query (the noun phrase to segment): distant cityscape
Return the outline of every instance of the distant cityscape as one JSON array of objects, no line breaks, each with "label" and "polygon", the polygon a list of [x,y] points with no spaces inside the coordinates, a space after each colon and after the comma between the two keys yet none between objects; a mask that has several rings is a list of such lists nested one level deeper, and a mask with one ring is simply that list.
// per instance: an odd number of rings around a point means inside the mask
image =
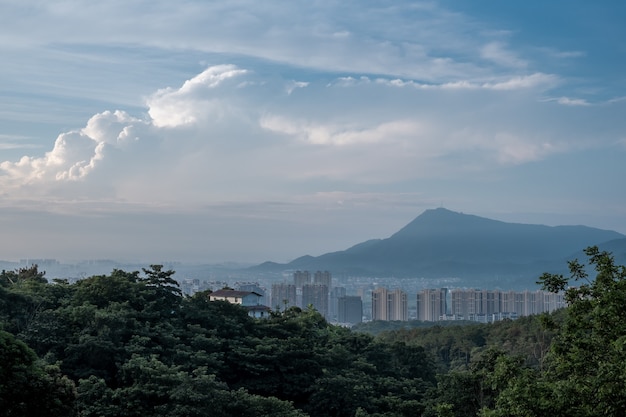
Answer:
[{"label": "distant cityscape", "polygon": [[[517,290],[462,288],[459,278],[450,277],[437,279],[405,279],[358,277],[345,276],[333,277],[330,271],[316,271],[300,270],[265,276],[243,273],[235,267],[231,270],[223,266],[217,270],[208,266],[190,266],[168,261],[164,267],[176,270],[176,277],[185,296],[207,290],[216,291],[226,287],[241,291],[250,291],[260,295],[258,302],[274,311],[280,311],[292,307],[307,308],[311,305],[330,322],[348,326],[370,320],[391,321],[417,320],[433,322],[447,320],[465,320],[485,323],[554,311],[565,306],[563,295],[536,290]],[[36,264],[42,270],[46,270],[47,279],[64,278],[72,282],[92,275],[109,274],[113,269],[138,270],[148,265],[124,264],[106,260],[85,261],[75,264],[64,264],[54,259],[22,259],[18,262],[0,262],[0,269],[15,269]]]},{"label": "distant cityscape", "polygon": [[[565,306],[563,295],[537,290],[512,291],[500,290],[451,288],[421,289],[416,293],[414,309],[410,309],[409,297],[407,292],[400,288],[390,289],[380,286],[369,285],[369,291],[363,288],[356,294],[349,294],[347,288],[342,286],[333,286],[333,279],[330,271],[293,271],[291,279],[272,283],[268,290],[257,282],[235,282],[235,289],[242,291],[252,291],[261,295],[260,304],[268,303],[270,308],[275,311],[281,311],[291,307],[307,308],[311,306],[331,322],[348,326],[370,320],[391,321],[401,321],[416,320],[433,322],[448,320],[463,320],[485,323],[554,311]],[[224,282],[204,282],[196,279],[182,282],[182,290],[189,295],[206,288],[216,290],[228,284]]]}]

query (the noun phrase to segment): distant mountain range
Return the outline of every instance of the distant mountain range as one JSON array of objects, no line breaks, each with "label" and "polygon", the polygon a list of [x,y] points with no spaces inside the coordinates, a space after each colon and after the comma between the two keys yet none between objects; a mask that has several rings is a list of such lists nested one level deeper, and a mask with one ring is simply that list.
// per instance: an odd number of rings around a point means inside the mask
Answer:
[{"label": "distant mountain range", "polygon": [[389,238],[369,240],[342,251],[334,252],[315,257],[303,256],[285,264],[267,262],[250,269],[259,272],[275,272],[289,270],[328,270],[335,274],[358,276],[410,278],[433,278],[458,277],[465,285],[500,286],[526,286],[534,283],[542,272],[567,272],[567,261],[576,258],[584,260],[582,249],[596,244],[602,249],[611,251],[618,261],[626,260],[626,235],[613,231],[581,226],[555,226],[509,223],[438,208],[427,210]]}]

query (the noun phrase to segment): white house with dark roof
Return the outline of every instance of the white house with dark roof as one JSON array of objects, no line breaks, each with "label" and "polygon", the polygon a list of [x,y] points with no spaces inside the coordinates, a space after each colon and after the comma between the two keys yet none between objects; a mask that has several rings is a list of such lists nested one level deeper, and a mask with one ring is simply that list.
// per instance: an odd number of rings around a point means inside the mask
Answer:
[{"label": "white house with dark roof", "polygon": [[262,295],[253,291],[241,291],[229,289],[220,289],[209,294],[209,301],[225,301],[234,304],[238,304],[247,309],[249,317],[264,318],[269,316],[271,309],[268,307],[260,304],[260,299]]}]

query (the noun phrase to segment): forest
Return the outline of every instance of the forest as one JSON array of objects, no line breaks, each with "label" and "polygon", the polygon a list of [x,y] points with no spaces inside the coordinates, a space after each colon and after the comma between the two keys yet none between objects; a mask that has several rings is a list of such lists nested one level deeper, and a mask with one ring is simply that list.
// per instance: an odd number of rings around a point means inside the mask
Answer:
[{"label": "forest", "polygon": [[356,331],[332,325],[313,309],[290,308],[263,319],[251,318],[243,307],[220,301],[209,302],[208,291],[184,297],[171,271],[156,265],[134,272],[114,270],[108,275],[92,276],[73,283],[56,278],[50,282],[36,266],[0,273],[0,408],[3,416],[105,416],[271,416],[286,417],[357,416],[402,417],[415,416],[624,416],[626,412],[626,267],[615,264],[613,255],[593,247],[586,248],[587,262],[569,261],[570,275],[543,274],[537,281],[546,290],[565,293],[569,307],[554,313],[486,324],[381,329],[379,323],[374,336],[366,326]]}]

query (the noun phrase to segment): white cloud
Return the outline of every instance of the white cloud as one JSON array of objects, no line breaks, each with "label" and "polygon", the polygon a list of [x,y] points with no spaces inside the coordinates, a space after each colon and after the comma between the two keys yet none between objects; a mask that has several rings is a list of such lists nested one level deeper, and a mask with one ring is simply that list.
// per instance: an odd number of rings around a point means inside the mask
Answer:
[{"label": "white cloud", "polygon": [[290,81],[292,82],[288,82],[286,88],[287,94],[291,94],[295,89],[300,88],[304,88],[308,86],[310,82],[296,81]]},{"label": "white cloud", "polygon": [[533,143],[509,133],[497,133],[494,139],[499,162],[505,164],[513,164],[515,165],[539,160],[544,158],[548,155],[560,150],[555,144],[549,143]]},{"label": "white cloud", "polygon": [[38,147],[37,145],[25,143],[18,143],[10,141],[8,141],[0,143],[0,150],[6,150],[25,149],[33,149]]},{"label": "white cloud", "polygon": [[486,87],[496,90],[512,90],[524,88],[532,88],[541,86],[545,88],[554,86],[558,82],[558,78],[552,74],[535,73],[525,76],[514,77],[510,79],[490,84],[486,84]]},{"label": "white cloud", "polygon": [[293,136],[306,143],[317,145],[325,145],[344,146],[364,144],[371,144],[384,142],[388,144],[404,139],[421,135],[423,131],[423,126],[415,121],[405,120],[398,120],[380,124],[372,127],[352,128],[348,126],[332,125],[289,120],[279,116],[266,116],[260,119],[260,127],[274,132]]},{"label": "white cloud", "polygon": [[[29,225],[29,240],[23,240],[22,253],[69,230],[63,242],[79,241],[82,251],[86,235],[104,237],[91,254],[113,247],[120,252],[168,253],[173,246],[200,259],[206,250],[240,252],[246,245],[250,253],[275,245],[282,235],[285,249],[295,256],[304,253],[292,243],[319,239],[319,248],[328,249],[329,238],[341,250],[348,239],[354,244],[372,218],[400,227],[425,208],[462,201],[464,211],[481,206],[495,211],[551,205],[553,213],[583,198],[594,202],[600,217],[605,217],[609,201],[623,212],[623,195],[601,191],[620,189],[625,124],[620,75],[611,66],[619,56],[598,51],[585,33],[563,40],[521,16],[503,20],[470,5],[456,12],[449,3],[426,1],[384,2],[341,1],[327,2],[190,1],[108,1],[104,2],[23,0],[4,3],[0,19],[0,90],[5,93],[0,101],[0,222],[14,228],[11,246],[22,237],[21,225]],[[606,50],[617,51],[615,38],[607,38]],[[44,240],[40,229],[58,228]],[[382,225],[378,232],[361,238],[384,236]],[[398,209],[407,216],[398,220]]]},{"label": "white cloud", "polygon": [[133,125],[143,123],[121,111],[111,112],[107,111],[92,117],[88,122],[86,127],[78,131],[72,131],[58,136],[51,151],[45,153],[44,157],[34,157],[24,156],[17,162],[4,161],[0,163],[0,170],[5,171],[5,177],[0,177],[7,186],[31,184],[37,182],[47,182],[82,179],[88,175],[103,158],[106,146],[122,147],[129,141],[137,139],[133,134]]},{"label": "white cloud", "polygon": [[60,134],[51,149],[42,156],[26,156],[16,161],[0,162],[0,181],[5,197],[15,199],[59,198],[109,202],[114,201],[158,207],[196,207],[221,201],[266,198],[270,195],[278,201],[289,200],[288,194],[303,187],[318,192],[328,184],[340,184],[346,191],[366,185],[400,184],[428,178],[452,178],[540,160],[554,153],[565,152],[578,142],[587,141],[576,128],[578,120],[552,130],[555,120],[561,117],[556,106],[549,106],[537,100],[537,94],[558,81],[555,76],[539,73],[506,79],[492,83],[446,83],[438,86],[421,84],[412,80],[375,78],[358,75],[345,76],[329,83],[326,79],[270,75],[233,65],[214,65],[176,87],[160,89],[146,99],[145,117],[135,117],[121,111],[99,113],[91,117],[84,128]]},{"label": "white cloud", "polygon": [[[467,79],[474,81],[491,77],[494,69],[485,67],[485,63],[506,69],[524,68],[526,64],[501,41],[504,31],[488,30],[490,26],[431,2],[412,2],[389,5],[366,6],[359,1],[286,3],[282,2],[266,2],[262,4],[251,1],[221,2],[189,1],[177,6],[162,0],[156,0],[148,4],[115,1],[90,3],[74,0],[63,2],[64,7],[52,6],[33,0],[13,4],[8,15],[19,15],[21,19],[0,19],[0,39],[14,39],[13,45],[0,42],[0,47],[30,54],[55,52],[71,60],[98,59],[91,53],[84,52],[72,55],[58,46],[76,45],[76,33],[81,33],[81,45],[137,45],[177,51],[200,51],[213,54],[231,54],[325,71],[378,74],[418,79],[434,83]],[[467,53],[482,49],[482,60]],[[15,40],[15,32],[23,35]],[[24,34],[23,27],[31,28]]]},{"label": "white cloud", "polygon": [[480,53],[482,58],[493,62],[504,67],[517,68],[525,68],[528,64],[525,60],[521,59],[514,53],[511,50],[507,49],[507,45],[501,42],[495,41],[489,43],[482,47]]},{"label": "white cloud", "polygon": [[201,119],[209,118],[218,119],[222,117],[227,110],[220,102],[220,93],[211,91],[216,89],[229,80],[246,74],[246,70],[240,69],[233,65],[220,65],[211,67],[184,83],[181,88],[177,89],[168,88],[159,90],[148,99],[149,114],[154,125],[158,127],[175,127],[192,124]]},{"label": "white cloud", "polygon": [[[464,80],[449,82],[438,84],[417,82],[413,80],[394,79],[382,78],[376,78],[373,82],[394,87],[424,89],[472,90],[482,89],[487,90],[517,90],[538,88],[539,89],[549,89],[561,82],[555,74],[534,73],[533,74],[505,77],[494,78],[493,82],[473,82],[469,80]],[[362,75],[360,78],[346,77],[340,77],[334,83],[328,84],[344,87],[350,87],[360,85],[369,84],[373,81],[368,77]]]},{"label": "white cloud", "polygon": [[556,98],[557,103],[568,106],[589,106],[590,104],[589,102],[584,99],[577,98],[561,97],[557,99]]}]

